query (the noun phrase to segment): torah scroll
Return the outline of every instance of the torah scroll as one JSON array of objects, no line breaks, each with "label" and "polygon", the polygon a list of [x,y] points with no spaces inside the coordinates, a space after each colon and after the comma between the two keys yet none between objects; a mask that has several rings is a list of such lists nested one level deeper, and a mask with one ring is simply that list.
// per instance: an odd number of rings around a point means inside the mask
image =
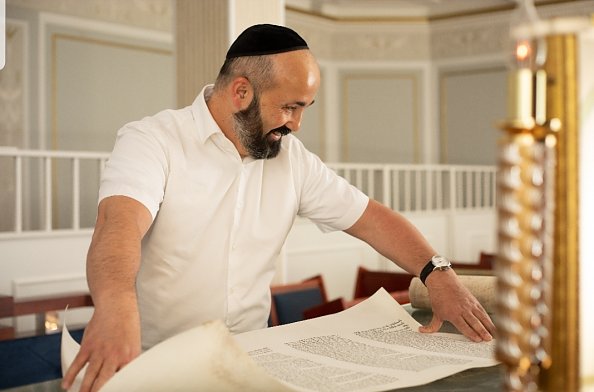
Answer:
[{"label": "torah scroll", "polygon": [[[484,276],[462,275],[458,277],[460,280],[478,300],[488,313],[494,313],[496,305],[496,276]],[[413,278],[409,287],[409,295],[412,308],[430,309],[431,307],[428,291],[419,278]]]}]

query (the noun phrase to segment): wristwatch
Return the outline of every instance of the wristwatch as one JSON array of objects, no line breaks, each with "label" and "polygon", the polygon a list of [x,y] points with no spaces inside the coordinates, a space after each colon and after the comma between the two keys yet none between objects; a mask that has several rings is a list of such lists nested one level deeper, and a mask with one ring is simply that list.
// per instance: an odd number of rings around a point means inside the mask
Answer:
[{"label": "wristwatch", "polygon": [[430,273],[436,270],[444,271],[451,268],[451,262],[446,257],[438,255],[434,255],[425,266],[421,272],[419,277],[424,285],[426,279]]}]

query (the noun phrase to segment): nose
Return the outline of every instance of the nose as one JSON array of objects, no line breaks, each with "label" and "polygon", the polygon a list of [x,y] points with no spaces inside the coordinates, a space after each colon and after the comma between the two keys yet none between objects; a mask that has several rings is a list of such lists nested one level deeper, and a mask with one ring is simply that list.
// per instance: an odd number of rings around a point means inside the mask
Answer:
[{"label": "nose", "polygon": [[293,112],[289,121],[287,125],[291,130],[293,132],[298,132],[300,129],[303,112],[303,108],[299,108]]}]

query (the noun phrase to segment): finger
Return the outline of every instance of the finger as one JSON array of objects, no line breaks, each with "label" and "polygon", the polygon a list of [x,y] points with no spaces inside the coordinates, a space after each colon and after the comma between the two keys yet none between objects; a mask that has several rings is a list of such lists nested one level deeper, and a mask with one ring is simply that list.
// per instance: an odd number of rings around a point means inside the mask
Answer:
[{"label": "finger", "polygon": [[89,357],[83,352],[79,351],[75,358],[67,370],[63,378],[62,383],[62,388],[66,390],[70,388],[73,384],[74,380],[78,374],[87,362]]},{"label": "finger", "polygon": [[419,327],[419,331],[423,333],[430,333],[437,332],[441,327],[443,323],[443,320],[442,320],[436,315],[434,313],[431,322],[426,326],[421,326]]},{"label": "finger", "polygon": [[465,336],[472,340],[476,342],[489,341],[493,338],[491,336],[479,320],[475,315],[471,313],[463,314],[461,319],[458,324],[454,324]]},{"label": "finger", "polygon": [[107,381],[115,375],[117,369],[111,364],[104,362],[100,372],[97,376],[93,384],[91,392],[95,392],[100,390]]},{"label": "finger", "polygon": [[469,339],[475,342],[483,341],[481,337],[471,326],[463,316],[462,314],[457,317],[449,320],[454,327],[462,334]]},{"label": "finger", "polygon": [[489,331],[487,329],[483,323],[476,315],[472,314],[467,321],[471,328],[480,336],[482,340],[486,342],[490,341],[494,338],[493,337]]},{"label": "finger", "polygon": [[493,338],[492,334],[495,328],[490,318],[480,303],[477,303],[474,309],[472,309],[472,313],[468,314],[464,317],[467,322],[479,335],[483,341],[489,341]]},{"label": "finger", "polygon": [[93,386],[98,374],[100,371],[102,366],[102,362],[89,360],[87,369],[80,388],[79,392],[89,392]]},{"label": "finger", "polygon": [[477,312],[478,314],[475,313],[475,315],[479,320],[481,323],[487,330],[492,337],[495,336],[496,332],[496,327],[493,322],[489,315],[483,310],[485,309],[480,309],[484,311],[479,311]]}]

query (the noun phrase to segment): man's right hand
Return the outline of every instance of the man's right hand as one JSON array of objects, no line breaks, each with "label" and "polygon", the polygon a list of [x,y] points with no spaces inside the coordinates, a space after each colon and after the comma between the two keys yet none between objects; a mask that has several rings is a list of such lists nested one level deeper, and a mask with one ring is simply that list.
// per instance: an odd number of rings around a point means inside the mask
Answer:
[{"label": "man's right hand", "polygon": [[95,308],[95,312],[86,328],[80,350],[64,376],[62,387],[66,389],[71,387],[77,375],[87,364],[87,369],[80,388],[81,392],[97,391],[119,370],[141,353],[140,319],[136,295],[136,278],[140,264],[142,239],[152,223],[152,217],[148,209],[138,201],[125,196],[112,196],[104,199],[99,204],[96,225],[87,257],[87,277]]},{"label": "man's right hand", "polygon": [[85,330],[80,350],[64,376],[61,388],[68,389],[72,386],[76,376],[87,363],[88,365],[80,388],[81,392],[97,391],[117,372],[141,353],[140,324],[139,316],[137,311],[124,311],[125,306],[119,307],[116,304],[115,308],[121,308],[113,312],[101,313],[96,309]]}]

